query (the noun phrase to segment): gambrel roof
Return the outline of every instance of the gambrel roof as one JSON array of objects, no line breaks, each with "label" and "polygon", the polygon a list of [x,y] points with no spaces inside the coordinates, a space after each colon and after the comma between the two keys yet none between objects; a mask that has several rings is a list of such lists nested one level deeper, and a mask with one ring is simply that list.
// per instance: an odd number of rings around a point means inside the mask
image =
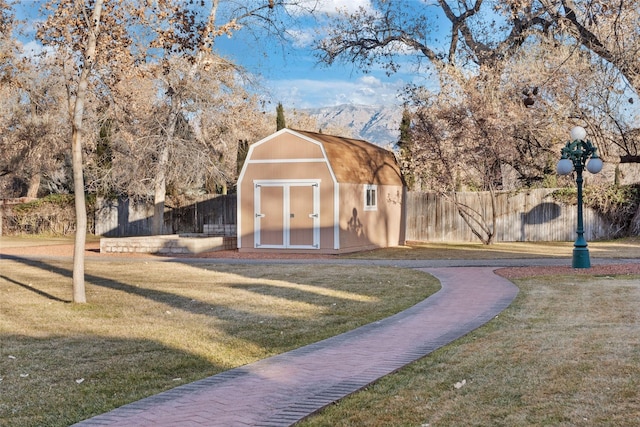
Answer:
[{"label": "gambrel roof", "polygon": [[322,145],[328,161],[338,182],[356,184],[370,184],[403,186],[403,181],[400,169],[393,152],[363,140],[342,137],[307,131],[287,129],[285,130],[314,141]]}]

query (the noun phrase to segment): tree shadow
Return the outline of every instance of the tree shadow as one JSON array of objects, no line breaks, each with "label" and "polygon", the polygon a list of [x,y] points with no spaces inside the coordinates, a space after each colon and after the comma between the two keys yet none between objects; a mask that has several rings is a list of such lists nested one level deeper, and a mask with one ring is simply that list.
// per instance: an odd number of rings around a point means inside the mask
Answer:
[{"label": "tree shadow", "polygon": [[550,222],[560,217],[562,212],[560,204],[549,202],[545,203],[540,203],[530,210],[523,215],[523,223],[529,225],[538,225]]},{"label": "tree shadow", "polygon": [[521,241],[527,241],[527,226],[531,225],[536,226],[540,226],[553,221],[561,216],[562,212],[561,206],[559,204],[551,202],[547,202],[543,203],[540,203],[525,213],[521,213],[521,225],[520,236]]},{"label": "tree shadow", "polygon": [[[89,274],[85,274],[85,281],[93,285],[123,292],[134,295],[160,303],[165,304],[175,309],[183,310],[193,314],[205,314],[211,316],[217,316],[222,318],[229,317],[237,317],[248,313],[234,309],[227,306],[211,304],[207,302],[195,301],[191,298],[174,293],[165,291],[135,286],[124,283],[104,277]],[[51,272],[71,279],[73,277],[72,270],[56,266],[39,260],[11,255],[3,255],[3,259],[11,260],[36,268]],[[255,317],[255,312],[250,314]]]},{"label": "tree shadow", "polygon": [[[6,357],[0,358],[0,369],[3,387],[0,409],[0,420],[8,421],[9,425],[69,425],[104,413],[131,402],[225,371],[227,367],[215,364],[201,356],[148,339],[109,337],[91,334],[80,336],[58,335],[45,338],[14,334],[0,334],[3,355],[14,355],[13,359]],[[25,378],[24,373],[32,373]]]},{"label": "tree shadow", "polygon": [[7,281],[37,294],[51,300],[64,303],[70,303],[73,301],[69,300],[62,299],[53,295],[38,289],[30,285],[22,283],[18,281],[12,279],[4,275],[0,275],[0,279],[3,279]]}]

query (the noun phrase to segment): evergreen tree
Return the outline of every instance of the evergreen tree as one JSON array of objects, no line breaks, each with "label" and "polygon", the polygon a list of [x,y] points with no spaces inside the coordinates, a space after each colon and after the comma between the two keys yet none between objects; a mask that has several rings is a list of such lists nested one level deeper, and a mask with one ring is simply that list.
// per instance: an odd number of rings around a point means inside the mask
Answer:
[{"label": "evergreen tree", "polygon": [[401,169],[408,190],[412,190],[415,184],[415,176],[414,174],[412,157],[413,153],[413,146],[411,138],[411,114],[408,109],[405,108],[403,112],[399,129],[400,133],[399,141],[396,144],[399,150],[399,157]]},{"label": "evergreen tree", "polygon": [[286,126],[284,114],[284,109],[282,103],[278,103],[276,110],[277,114],[276,121],[277,131],[282,130],[280,129],[286,128]]},{"label": "evergreen tree", "polygon": [[246,159],[248,152],[249,148],[249,144],[248,140],[244,139],[240,139],[238,142],[237,155],[237,161],[236,159],[237,167],[237,174],[239,175]]}]

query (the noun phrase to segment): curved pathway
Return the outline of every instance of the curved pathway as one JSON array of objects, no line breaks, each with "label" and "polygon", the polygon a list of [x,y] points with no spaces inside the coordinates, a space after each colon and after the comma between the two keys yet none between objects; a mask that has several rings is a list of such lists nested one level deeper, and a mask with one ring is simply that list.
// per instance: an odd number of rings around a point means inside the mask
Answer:
[{"label": "curved pathway", "polygon": [[494,274],[493,267],[444,268],[419,268],[439,278],[443,288],[422,302],[398,314],[348,332],[301,348],[228,371],[124,406],[102,415],[80,422],[75,426],[155,426],[225,426],[289,426],[310,414],[352,393],[451,342],[489,321],[509,305],[519,291],[511,282]]}]

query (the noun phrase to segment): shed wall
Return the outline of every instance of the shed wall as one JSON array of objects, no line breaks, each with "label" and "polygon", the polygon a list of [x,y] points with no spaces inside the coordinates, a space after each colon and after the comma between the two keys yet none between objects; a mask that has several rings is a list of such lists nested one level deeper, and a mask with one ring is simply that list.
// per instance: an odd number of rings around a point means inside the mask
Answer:
[{"label": "shed wall", "polygon": [[341,251],[347,251],[369,249],[380,247],[398,246],[404,242],[402,226],[402,216],[403,188],[398,186],[389,186],[381,185],[377,187],[378,201],[376,210],[364,210],[364,196],[365,186],[361,184],[340,184],[340,245]]},{"label": "shed wall", "polygon": [[250,159],[254,161],[265,160],[281,160],[310,159],[312,158],[324,160],[324,156],[321,148],[319,144],[312,143],[294,135],[286,133],[283,133],[270,140],[264,142],[253,147],[253,151]]},{"label": "shed wall", "polygon": [[[379,247],[396,246],[404,242],[403,201],[403,187],[394,157],[363,141],[345,140],[341,138],[318,134],[297,133],[289,130],[283,130],[251,147],[238,184],[240,214],[238,219],[239,249],[245,252],[251,251],[329,253],[356,251]],[[304,190],[292,192],[295,181],[313,181],[318,183],[319,193],[319,249],[303,248],[293,248],[292,235],[305,241],[308,234],[305,230],[294,229],[293,223],[302,224],[306,223],[298,221],[299,201],[291,198],[306,198]],[[377,184],[377,210],[365,210],[365,184]],[[260,231],[260,247],[256,248],[256,229],[259,225]],[[366,159],[353,161],[353,155],[366,155]],[[259,193],[260,205],[257,213],[256,193]],[[284,228],[284,239],[276,240]],[[282,191],[277,190],[279,185],[287,188]],[[261,186],[256,191],[256,182]],[[276,218],[284,218],[280,223]],[[270,241],[265,243],[263,236]],[[282,209],[283,200],[286,207]]]},{"label": "shed wall", "polygon": [[[242,251],[256,251],[254,237],[255,227],[254,182],[268,180],[274,181],[319,180],[320,202],[320,250],[334,250],[334,181],[319,145],[310,142],[285,133],[263,143],[255,147],[247,161],[240,185],[241,208],[240,227],[241,236],[239,240]],[[262,200],[262,209],[270,209],[267,201]],[[269,232],[279,232],[279,230],[263,230]]]}]

